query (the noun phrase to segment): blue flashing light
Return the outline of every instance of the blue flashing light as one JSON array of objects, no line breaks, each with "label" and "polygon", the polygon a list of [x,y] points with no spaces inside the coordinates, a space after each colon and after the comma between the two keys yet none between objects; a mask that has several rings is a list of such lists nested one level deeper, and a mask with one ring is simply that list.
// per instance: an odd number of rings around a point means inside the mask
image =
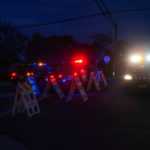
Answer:
[{"label": "blue flashing light", "polygon": [[66,81],[66,79],[63,79],[62,82],[65,83]]},{"label": "blue flashing light", "polygon": [[44,63],[43,66],[46,66],[48,64]]},{"label": "blue flashing light", "polygon": [[37,66],[37,63],[33,63],[34,66]]}]

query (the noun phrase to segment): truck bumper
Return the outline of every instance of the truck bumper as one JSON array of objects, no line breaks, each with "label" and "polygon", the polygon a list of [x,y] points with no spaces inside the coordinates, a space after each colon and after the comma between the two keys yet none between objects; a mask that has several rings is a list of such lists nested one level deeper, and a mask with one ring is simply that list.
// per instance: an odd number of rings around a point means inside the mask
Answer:
[{"label": "truck bumper", "polygon": [[130,80],[128,81],[124,80],[124,87],[127,88],[131,88],[142,89],[146,89],[150,88],[150,79],[132,79],[134,80]]}]

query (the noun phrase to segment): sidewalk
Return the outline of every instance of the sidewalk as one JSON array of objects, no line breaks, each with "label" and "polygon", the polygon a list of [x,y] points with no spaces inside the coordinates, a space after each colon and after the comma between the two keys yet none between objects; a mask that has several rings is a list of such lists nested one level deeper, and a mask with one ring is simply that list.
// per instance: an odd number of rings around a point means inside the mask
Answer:
[{"label": "sidewalk", "polygon": [[0,150],[30,150],[26,148],[22,145],[13,140],[7,136],[1,135],[0,136]]}]

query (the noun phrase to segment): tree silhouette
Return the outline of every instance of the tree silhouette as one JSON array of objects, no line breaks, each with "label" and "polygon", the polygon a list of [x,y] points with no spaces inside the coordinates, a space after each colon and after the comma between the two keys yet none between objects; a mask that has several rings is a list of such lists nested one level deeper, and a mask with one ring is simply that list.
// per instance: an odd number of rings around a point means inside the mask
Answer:
[{"label": "tree silhouette", "polygon": [[10,23],[2,22],[0,22],[0,62],[6,63],[17,62],[23,60],[23,56],[25,52],[27,43],[28,41],[27,37],[20,32],[15,29]]},{"label": "tree silhouette", "polygon": [[71,50],[76,44],[76,43],[71,36],[57,36],[45,37],[38,33],[35,33],[30,41],[28,45],[28,60],[31,61],[41,61],[39,60],[48,61],[55,61],[65,58],[70,55]]}]

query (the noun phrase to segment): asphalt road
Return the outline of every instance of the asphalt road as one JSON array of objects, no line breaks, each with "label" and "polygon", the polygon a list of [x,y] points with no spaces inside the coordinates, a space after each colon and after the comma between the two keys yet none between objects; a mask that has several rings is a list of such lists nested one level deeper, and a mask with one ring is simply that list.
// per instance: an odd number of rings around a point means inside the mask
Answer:
[{"label": "asphalt road", "polygon": [[109,88],[103,90],[99,92],[94,92],[88,93],[89,101],[84,104],[80,95],[75,93],[74,97],[72,102],[66,103],[55,95],[40,102],[40,107],[42,111],[42,114],[36,116],[30,119],[29,119],[25,113],[17,115],[13,118],[9,115],[3,118],[0,118],[0,133],[8,136],[12,138],[18,142],[24,145],[31,150],[47,150],[51,149],[53,150],[57,149],[70,150],[112,150],[127,150],[140,149],[145,150],[150,149],[150,93],[140,93],[138,91],[131,95],[126,93],[122,87],[119,79],[109,83]]}]

